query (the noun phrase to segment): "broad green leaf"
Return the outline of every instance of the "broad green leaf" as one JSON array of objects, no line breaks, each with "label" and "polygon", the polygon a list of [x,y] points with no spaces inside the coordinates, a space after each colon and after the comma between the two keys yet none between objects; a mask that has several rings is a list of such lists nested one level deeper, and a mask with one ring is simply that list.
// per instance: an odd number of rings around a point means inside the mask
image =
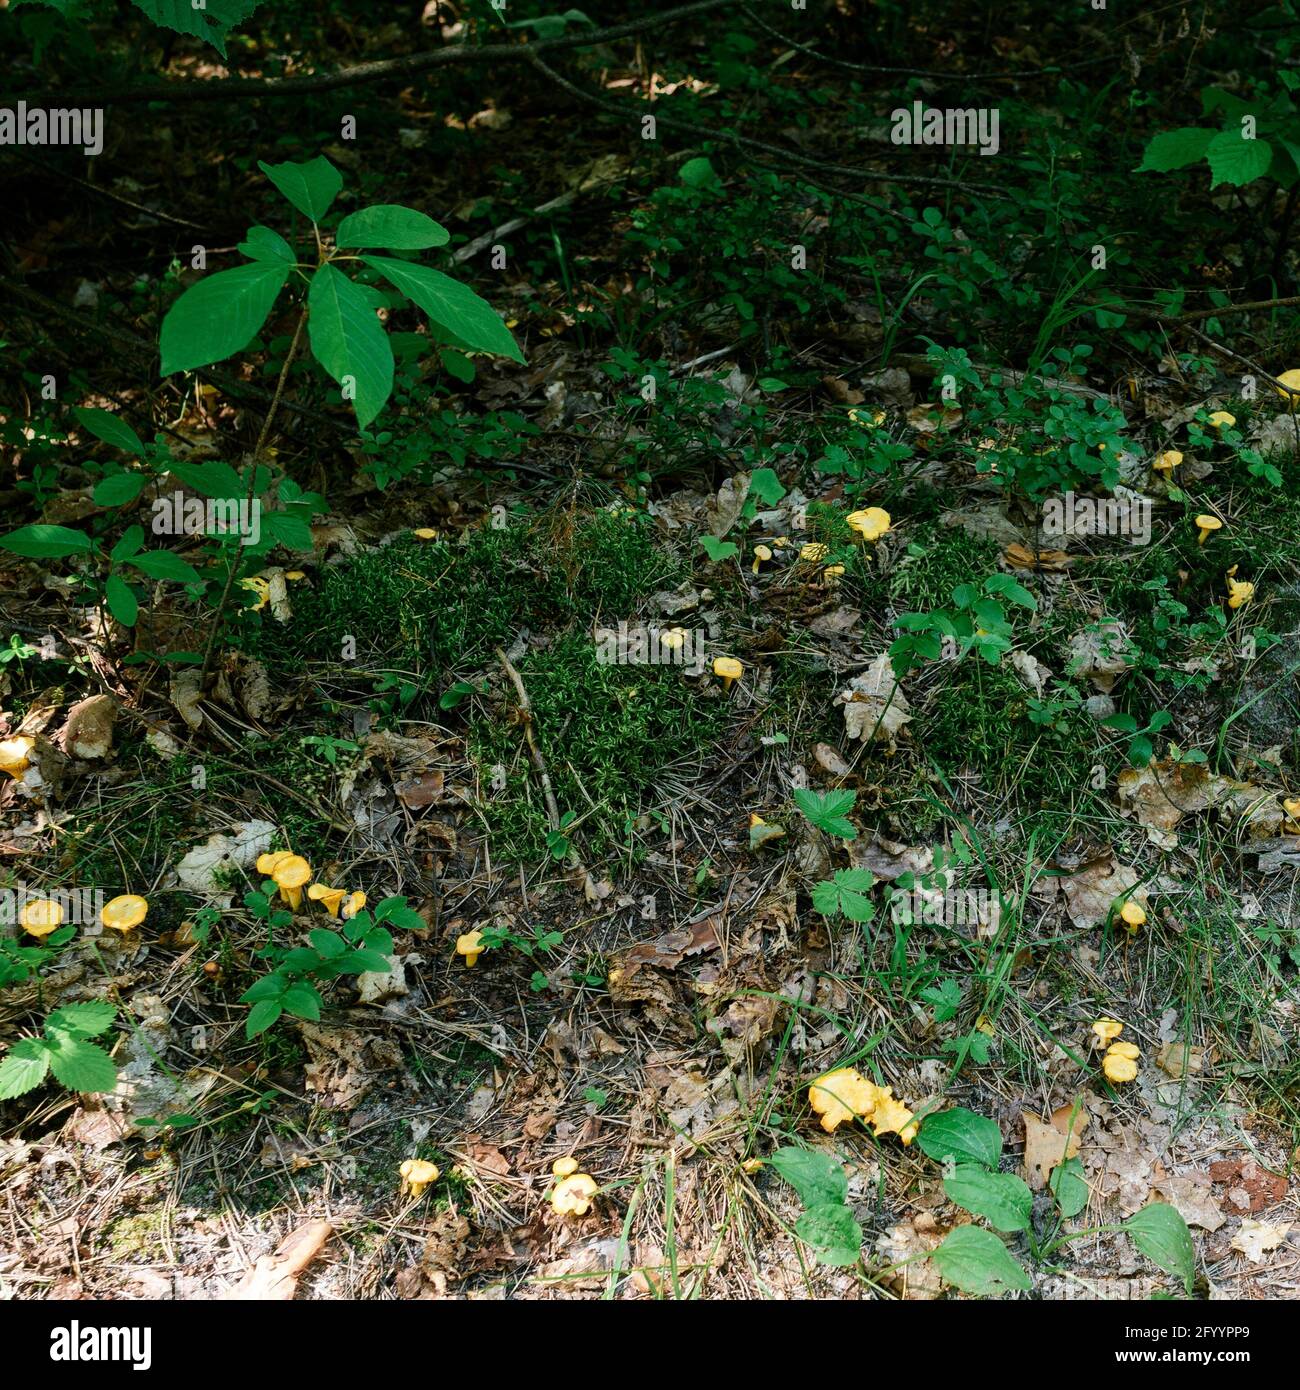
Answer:
[{"label": "broad green leaf", "polygon": [[387,922],[396,927],[408,930],[422,930],[428,925],[418,912],[408,906],[407,898],[403,896],[391,896],[380,901],[373,911],[375,922]]},{"label": "broad green leaf", "polygon": [[476,375],[476,369],[473,361],[457,350],[445,347],[440,349],[438,354],[440,362],[449,375],[465,384],[472,384]]},{"label": "broad green leaf", "polygon": [[815,884],[811,895],[814,908],[824,916],[833,916],[839,913],[854,922],[865,923],[874,919],[875,908],[867,894],[875,881],[871,872],[865,869],[837,870],[831,880]]},{"label": "broad green leaf", "polygon": [[856,1264],[860,1256],[863,1231],[848,1205],[838,1202],[827,1202],[808,1208],[795,1224],[795,1233],[811,1247],[820,1263],[833,1266],[850,1266]]},{"label": "broad green leaf", "polygon": [[291,550],[306,552],[312,550],[314,544],[309,523],[303,518],[285,511],[276,511],[264,514],[263,518],[264,530],[278,543]]},{"label": "broad green leaf", "polygon": [[135,554],[142,548],[145,537],[145,531],[141,525],[136,524],[127,528],[109,554],[113,563],[119,563],[129,558]]},{"label": "broad green leaf", "polygon": [[169,310],[163,322],[160,339],[162,376],[216,363],[246,348],[262,327],[290,273],[290,267],[280,262],[258,261],[208,275],[185,291]]},{"label": "broad green leaf", "polygon": [[1189,1229],[1182,1215],[1171,1204],[1156,1202],[1149,1204],[1122,1223],[1132,1236],[1139,1250],[1163,1270],[1181,1278],[1186,1290],[1190,1294],[1195,1273],[1195,1252]]},{"label": "broad green leaf", "polygon": [[715,187],[719,185],[719,179],[708,158],[703,156],[699,156],[684,162],[679,171],[679,177],[682,183],[691,188]]},{"label": "broad green leaf", "polygon": [[231,28],[247,19],[257,8],[262,0],[203,0],[202,5],[195,0],[133,0],[134,4],[159,25],[206,40],[225,57],[226,51],[226,37]]},{"label": "broad green leaf", "polygon": [[145,446],[133,429],[112,412],[96,408],[77,408],[72,412],[81,425],[97,438],[122,451],[138,454],[144,452]]},{"label": "broad green leaf", "polygon": [[1086,1181],[1082,1162],[1077,1156],[1056,1165],[1050,1172],[1049,1187],[1059,1206],[1062,1216],[1069,1218],[1076,1216],[1087,1206],[1090,1190]]},{"label": "broad green leaf", "polygon": [[1015,1175],[995,1172],[976,1164],[958,1164],[951,1176],[944,1178],[944,1190],[949,1199],[973,1214],[984,1217],[999,1231],[1010,1233],[1029,1229],[1033,1202],[1032,1193],[1024,1181]]},{"label": "broad green leaf", "polygon": [[1194,127],[1186,127],[1158,133],[1148,144],[1141,163],[1135,171],[1167,172],[1192,165],[1204,157],[1215,132],[1209,129]]},{"label": "broad green leaf", "polygon": [[848,1192],[847,1178],[842,1165],[829,1154],[822,1151],[786,1145],[774,1152],[768,1161],[778,1174],[794,1188],[804,1206],[809,1209],[824,1203],[842,1204],[846,1201]]},{"label": "broad green leaf", "polygon": [[178,478],[190,488],[204,497],[222,500],[240,499],[247,497],[248,485],[228,462],[221,460],[212,460],[202,464],[172,460],[168,465],[168,472]]},{"label": "broad green leaf", "polygon": [[283,1007],[278,1000],[267,999],[255,1003],[246,1021],[246,1037],[250,1039],[267,1030],[279,1019],[283,1012]]},{"label": "broad green leaf", "polygon": [[259,160],[258,167],[292,205],[316,224],[322,220],[343,185],[342,174],[323,155],[312,160],[298,163],[290,162],[274,165]]},{"label": "broad green leaf", "polygon": [[931,1258],[945,1280],[965,1292],[987,1296],[996,1296],[1007,1290],[1028,1290],[1032,1283],[1024,1270],[1010,1255],[1002,1241],[990,1231],[970,1224],[953,1230],[934,1251]]},{"label": "broad green leaf", "polygon": [[49,1042],[50,1069],[57,1080],[69,1090],[84,1093],[101,1093],[113,1090],[117,1082],[117,1068],[111,1057],[102,1047],[83,1039],[60,1034]]},{"label": "broad green leaf", "polygon": [[700,543],[705,550],[710,560],[715,563],[721,562],[734,557],[739,553],[738,546],[733,542],[725,540],[720,540],[711,535],[700,536]]},{"label": "broad green leaf", "polygon": [[786,494],[786,489],[775,472],[771,468],[761,467],[752,471],[746,500],[764,501],[769,507],[777,505]]},{"label": "broad green leaf", "polygon": [[289,983],[284,976],[272,973],[258,980],[240,996],[240,1002],[251,1003],[267,1000],[278,1000],[287,990]]},{"label": "broad green leaf", "polygon": [[171,551],[159,549],[143,551],[129,558],[126,562],[154,579],[183,583],[201,583],[201,577],[192,565]]},{"label": "broad green leaf", "polygon": [[1002,1151],[1001,1131],[994,1121],[960,1106],[929,1115],[922,1124],[917,1141],[922,1151],[934,1161],[981,1165],[996,1170]]},{"label": "broad green leaf", "polygon": [[58,558],[79,553],[88,553],[92,548],[92,540],[82,532],[58,525],[43,523],[37,523],[19,529],[0,539],[0,548],[28,558]]},{"label": "broad green leaf", "polygon": [[344,953],[347,948],[346,944],[337,933],[326,928],[316,928],[309,932],[309,939],[319,954],[327,959],[331,959]]},{"label": "broad green leaf", "polygon": [[392,392],[394,365],[392,351],[382,324],[355,285],[330,264],[320,266],[312,280],[309,293],[309,333],[313,354],[330,375],[341,384],[345,399],[352,399],[359,427],[364,427],[374,419]]},{"label": "broad green leaf", "polygon": [[103,507],[114,507],[126,505],[137,500],[143,489],[145,480],[142,475],[129,472],[118,472],[102,478],[95,486],[92,496],[95,505]]},{"label": "broad green leaf", "polygon": [[41,1041],[36,1039],[23,1039],[13,1044],[4,1060],[0,1064],[0,1100],[8,1100],[29,1092],[43,1081],[49,1069],[50,1056],[48,1047]]},{"label": "broad green leaf", "polygon": [[1213,137],[1206,152],[1212,175],[1212,188],[1224,183],[1236,186],[1244,185],[1267,173],[1273,157],[1272,147],[1263,139],[1245,139],[1240,128],[1230,128]]},{"label": "broad green leaf", "polygon": [[59,1032],[75,1038],[85,1038],[97,1036],[103,1033],[112,1025],[117,1013],[116,1006],[106,1001],[88,1001],[66,1005],[53,1011],[46,1019],[45,1030],[50,1037]]},{"label": "broad green leaf", "polygon": [[105,597],[110,612],[115,619],[126,628],[135,626],[138,616],[139,605],[135,595],[125,581],[118,574],[111,574],[107,580],[105,588]]},{"label": "broad green leaf", "polygon": [[449,232],[426,214],[400,205],[381,204],[362,209],[345,217],[339,225],[335,239],[339,248],[359,248],[366,247],[391,250],[418,250],[444,246],[451,240]]},{"label": "broad green leaf", "polygon": [[290,985],[283,995],[281,1002],[284,1009],[296,1017],[314,1022],[319,1021],[321,1014],[321,997],[314,987],[305,981],[297,981]]},{"label": "broad green leaf", "polygon": [[380,256],[366,255],[360,259],[376,270],[422,310],[434,324],[450,332],[467,348],[502,355],[522,363],[524,359],[510,332],[491,306],[467,286],[439,272],[423,266]]},{"label": "broad green leaf", "polygon": [[279,263],[291,266],[297,261],[292,247],[279,233],[263,225],[255,225],[250,227],[244,241],[238,244],[237,249],[243,254],[253,260]]}]

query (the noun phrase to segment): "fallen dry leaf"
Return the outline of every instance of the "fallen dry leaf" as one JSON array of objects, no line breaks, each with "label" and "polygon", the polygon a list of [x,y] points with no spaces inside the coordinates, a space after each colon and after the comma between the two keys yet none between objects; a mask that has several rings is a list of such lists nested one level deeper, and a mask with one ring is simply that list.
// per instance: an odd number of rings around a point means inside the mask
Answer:
[{"label": "fallen dry leaf", "polygon": [[317,1256],[333,1232],[332,1224],[323,1220],[312,1220],[298,1228],[282,1241],[273,1253],[259,1258],[238,1286],[225,1296],[228,1301],[288,1301],[294,1298],[299,1276]]},{"label": "fallen dry leaf", "polygon": [[888,654],[883,652],[873,660],[866,671],[850,680],[848,688],[835,696],[835,703],[842,705],[847,735],[851,739],[885,741],[893,749],[895,745],[895,736],[911,719],[909,705],[896,680]]},{"label": "fallen dry leaf", "polygon": [[1069,1158],[1078,1156],[1081,1137],[1090,1121],[1086,1107],[1081,1105],[1071,1124],[1074,1105],[1060,1107],[1053,1113],[1049,1124],[1027,1110],[1022,1115],[1025,1131],[1024,1169],[1026,1178],[1031,1188],[1041,1190],[1046,1187],[1052,1168]]},{"label": "fallen dry leaf", "polygon": [[1269,1224],[1247,1217],[1242,1220],[1241,1227],[1231,1241],[1231,1247],[1246,1255],[1248,1259],[1257,1264],[1264,1262],[1266,1254],[1283,1243],[1292,1228],[1293,1223]]}]

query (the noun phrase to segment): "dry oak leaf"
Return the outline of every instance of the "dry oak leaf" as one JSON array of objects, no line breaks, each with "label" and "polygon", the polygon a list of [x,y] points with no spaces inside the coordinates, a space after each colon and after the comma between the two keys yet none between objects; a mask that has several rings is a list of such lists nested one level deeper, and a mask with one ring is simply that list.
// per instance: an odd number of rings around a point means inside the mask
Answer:
[{"label": "dry oak leaf", "polygon": [[1091,864],[1075,874],[1059,879],[1066,901],[1067,911],[1074,926],[1087,928],[1103,924],[1117,904],[1131,896],[1144,906],[1144,893],[1134,891],[1138,883],[1137,872],[1118,861],[1105,860]]},{"label": "dry oak leaf", "polygon": [[1156,1059],[1158,1066],[1175,1080],[1181,1080],[1188,1074],[1200,1073],[1204,1068],[1205,1048],[1181,1043],[1166,1043],[1161,1047]]},{"label": "dry oak leaf", "polygon": [[848,688],[835,696],[835,703],[842,705],[847,735],[850,739],[883,741],[888,743],[891,751],[895,748],[895,736],[911,719],[909,705],[896,680],[888,654],[883,653],[874,658],[866,670],[850,680]]},{"label": "dry oak leaf", "polygon": [[1022,1115],[1025,1131],[1024,1171],[1029,1186],[1035,1190],[1046,1188],[1051,1170],[1060,1163],[1078,1155],[1082,1135],[1091,1121],[1086,1107],[1069,1105],[1054,1110],[1049,1124],[1026,1110]]},{"label": "dry oak leaf", "polygon": [[1191,814],[1224,804],[1236,805],[1239,794],[1252,792],[1250,784],[1211,775],[1205,764],[1176,762],[1166,759],[1152,762],[1145,768],[1126,768],[1118,775],[1117,788],[1121,806],[1133,810],[1140,824],[1165,832],[1172,831],[1184,815]]}]

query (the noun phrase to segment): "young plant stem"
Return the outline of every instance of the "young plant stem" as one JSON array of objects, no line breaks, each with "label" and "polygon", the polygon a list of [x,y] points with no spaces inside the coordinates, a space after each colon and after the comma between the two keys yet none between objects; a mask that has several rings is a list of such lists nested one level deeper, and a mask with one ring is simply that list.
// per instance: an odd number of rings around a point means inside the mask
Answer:
[{"label": "young plant stem", "polygon": [[[258,468],[275,417],[283,395],[289,371],[297,353],[307,318],[307,310],[305,305],[299,316],[294,335],[279,375],[273,397],[254,448],[246,500],[246,514],[250,513],[256,495]],[[240,567],[237,550],[231,564],[221,596],[214,614],[202,665],[199,684],[200,692],[207,688],[214,651],[235,577]]]}]

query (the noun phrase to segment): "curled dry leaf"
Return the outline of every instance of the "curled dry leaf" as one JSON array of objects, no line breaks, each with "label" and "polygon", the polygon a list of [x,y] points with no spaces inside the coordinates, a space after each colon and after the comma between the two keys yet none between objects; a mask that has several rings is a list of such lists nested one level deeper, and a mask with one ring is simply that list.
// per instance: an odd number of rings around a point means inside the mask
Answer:
[{"label": "curled dry leaf", "polygon": [[104,758],[112,748],[114,726],[118,711],[118,701],[110,694],[99,694],[80,701],[71,707],[61,737],[62,748],[70,757],[87,760]]},{"label": "curled dry leaf", "polygon": [[1231,1240],[1231,1248],[1245,1254],[1250,1261],[1257,1264],[1263,1263],[1268,1253],[1282,1244],[1292,1228],[1293,1223],[1270,1224],[1247,1217],[1243,1219],[1241,1227]]},{"label": "curled dry leaf", "polygon": [[1053,675],[1052,670],[1028,653],[1017,649],[1012,651],[1010,655],[1011,664],[1017,675],[1025,685],[1029,689],[1037,696],[1041,697]]},{"label": "curled dry leaf", "polygon": [[[1165,759],[1140,769],[1127,767],[1118,775],[1117,788],[1121,806],[1134,812],[1139,824],[1163,832],[1171,832],[1183,816],[1214,808],[1245,810],[1258,800],[1264,812],[1272,799],[1250,784],[1211,774],[1204,763],[1182,763]],[[1252,824],[1258,823],[1260,834],[1276,833],[1283,820],[1281,809],[1272,804],[1272,825],[1267,815],[1252,816]]]},{"label": "curled dry leaf", "polygon": [[1062,572],[1071,564],[1070,558],[1064,550],[1041,550],[1035,551],[1014,540],[1005,546],[1003,558],[1010,568],[1052,572]]},{"label": "curled dry leaf", "polygon": [[170,684],[170,700],[190,730],[197,730],[203,725],[204,717],[201,708],[203,694],[201,686],[201,673],[194,670],[185,670],[173,675]]},{"label": "curled dry leaf", "polygon": [[895,736],[911,719],[908,703],[897,682],[887,653],[882,653],[873,660],[867,670],[851,679],[848,688],[835,697],[835,703],[842,705],[847,735],[850,739],[885,741],[892,751],[896,746]]},{"label": "curled dry leaf", "polygon": [[1117,861],[1104,860],[1087,866],[1079,872],[1059,880],[1066,900],[1067,911],[1075,927],[1086,928],[1104,924],[1117,902],[1132,896],[1141,903],[1144,895],[1134,891],[1138,883],[1138,876],[1134,870]]},{"label": "curled dry leaf", "polygon": [[1068,672],[1074,676],[1088,678],[1101,693],[1109,693],[1123,674],[1132,667],[1128,655],[1131,648],[1131,640],[1126,626],[1121,620],[1107,619],[1089,627],[1074,635],[1070,642]]},{"label": "curled dry leaf", "polygon": [[313,1220],[301,1226],[282,1241],[272,1254],[260,1257],[238,1286],[225,1297],[233,1301],[288,1301],[293,1299],[300,1275],[318,1255],[333,1231],[332,1224],[322,1220]]}]

